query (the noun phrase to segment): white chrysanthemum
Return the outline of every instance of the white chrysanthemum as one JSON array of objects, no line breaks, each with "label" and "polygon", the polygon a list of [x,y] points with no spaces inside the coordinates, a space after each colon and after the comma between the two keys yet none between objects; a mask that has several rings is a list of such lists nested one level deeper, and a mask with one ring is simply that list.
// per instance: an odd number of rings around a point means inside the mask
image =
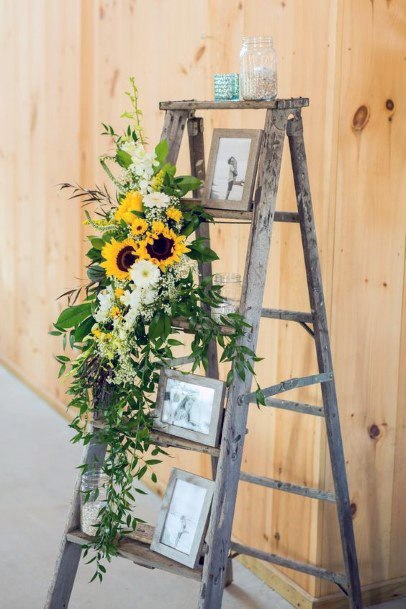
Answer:
[{"label": "white chrysanthemum", "polygon": [[170,204],[171,200],[169,196],[161,192],[153,192],[148,194],[143,197],[143,202],[144,206],[149,208],[151,207],[166,208]]},{"label": "white chrysanthemum", "polygon": [[160,272],[158,267],[149,260],[141,260],[134,263],[130,270],[130,274],[131,278],[137,287],[141,288],[153,285],[157,283],[160,276]]}]

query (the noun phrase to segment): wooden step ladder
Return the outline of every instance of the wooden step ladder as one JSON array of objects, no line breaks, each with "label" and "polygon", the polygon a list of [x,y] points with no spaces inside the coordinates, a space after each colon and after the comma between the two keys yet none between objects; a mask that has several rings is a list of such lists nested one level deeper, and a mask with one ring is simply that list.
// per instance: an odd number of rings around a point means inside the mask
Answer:
[{"label": "wooden step ladder", "polygon": [[[204,452],[211,454],[213,474],[216,484],[205,546],[197,568],[191,569],[149,550],[154,528],[145,526],[121,541],[119,555],[145,567],[162,569],[201,581],[198,609],[220,609],[224,587],[232,578],[230,556],[246,555],[334,582],[347,596],[350,609],[362,609],[361,591],[334,378],[330,345],[302,127],[301,109],[309,104],[308,99],[296,98],[262,102],[200,102],[196,101],[162,102],[159,107],[166,112],[162,136],[169,144],[169,162],[176,164],[184,130],[187,126],[192,174],[204,180],[205,175],[203,118],[195,115],[197,110],[242,109],[267,109],[259,163],[256,196],[252,211],[208,210],[215,218],[249,222],[251,227],[242,292],[240,311],[251,326],[241,343],[255,351],[261,317],[297,322],[314,338],[319,372],[306,377],[289,379],[263,389],[267,406],[323,417],[326,425],[334,484],[334,493],[240,472],[249,405],[255,402],[255,394],[251,392],[252,377],[248,373],[244,382],[236,374],[229,390],[220,448],[211,448],[192,442],[156,433],[153,439],[157,444]],[[320,500],[336,503],[344,561],[344,573],[336,573],[323,568],[262,551],[230,540],[239,480]],[[300,224],[311,312],[289,311],[262,307],[273,221]],[[81,546],[90,540],[80,531],[79,506],[79,479],[77,483],[45,609],[62,609],[67,608],[81,553]],[[298,212],[275,212],[284,141],[287,134],[294,178]],[[324,407],[279,399],[275,396],[292,389],[320,383]],[[94,437],[85,451],[84,462],[91,464],[103,460],[107,447],[98,442],[98,429],[95,421]],[[218,378],[217,346],[214,342],[209,348],[208,376]],[[210,239],[209,225],[205,223],[198,228],[198,236]],[[201,278],[211,275],[211,264],[205,262],[199,269]],[[188,320],[173,320],[173,326],[188,332]],[[194,192],[195,200],[201,198],[201,192]]]}]

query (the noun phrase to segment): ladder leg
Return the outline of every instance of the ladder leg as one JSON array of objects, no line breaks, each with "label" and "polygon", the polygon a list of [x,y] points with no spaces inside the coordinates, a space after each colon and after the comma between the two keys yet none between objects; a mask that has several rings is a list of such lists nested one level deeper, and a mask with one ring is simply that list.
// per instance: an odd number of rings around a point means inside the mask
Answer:
[{"label": "ladder leg", "polygon": [[168,143],[169,149],[167,161],[174,165],[175,165],[177,160],[184,130],[186,125],[186,122],[189,116],[193,115],[193,111],[183,110],[166,110],[163,129],[161,135],[161,140],[166,139]]},{"label": "ladder leg", "polygon": [[[299,113],[294,118],[288,121],[287,131],[289,142],[299,215],[310,301],[314,320],[314,332],[318,363],[320,372],[332,372],[332,360],[327,321],[313,213],[304,142],[302,120]],[[347,581],[347,591],[351,609],[362,609],[362,601],[358,565],[352,519],[338,409],[335,384],[334,379],[321,385],[331,463],[334,482],[338,516]]]},{"label": "ladder leg", "polygon": [[[80,487],[81,473],[79,475],[75,485],[73,497],[67,521],[61,542],[60,549],[44,609],[66,609],[68,606],[81,554],[81,546],[77,544],[67,541],[66,537],[67,533],[74,529],[79,528],[80,524]],[[82,463],[87,463],[91,466],[97,463],[101,464],[104,459],[107,446],[97,442],[98,433],[95,431],[95,436],[86,448],[83,456]]]},{"label": "ladder leg", "polygon": [[[248,404],[239,403],[239,398],[251,389],[252,376],[247,374],[245,381],[236,376],[230,387],[223,429],[223,439],[220,451],[216,485],[207,537],[208,551],[205,557],[198,605],[199,609],[220,609],[226,577],[232,527],[241,463],[248,411]],[[250,236],[240,309],[251,328],[241,342],[252,349],[256,348],[271,237],[287,118],[288,114],[286,110],[267,110],[265,130],[261,148],[261,158],[258,178],[260,192],[259,201],[255,206]]]},{"label": "ladder leg", "polygon": [[[202,180],[205,180],[205,160],[203,130],[203,117],[193,117],[188,120],[188,130],[191,171],[192,175]],[[207,373],[209,377],[219,379],[219,371],[217,349],[217,345],[215,341],[211,341],[208,350],[208,368]],[[204,263],[198,262],[199,281],[207,277],[212,275],[212,266],[210,262]],[[202,237],[207,240],[207,244],[210,248],[210,230],[209,223],[205,222],[200,225],[196,232],[196,237]],[[216,475],[218,459],[217,457],[211,456],[212,475],[213,481]],[[193,196],[197,198],[201,197],[201,190],[193,192]]]}]

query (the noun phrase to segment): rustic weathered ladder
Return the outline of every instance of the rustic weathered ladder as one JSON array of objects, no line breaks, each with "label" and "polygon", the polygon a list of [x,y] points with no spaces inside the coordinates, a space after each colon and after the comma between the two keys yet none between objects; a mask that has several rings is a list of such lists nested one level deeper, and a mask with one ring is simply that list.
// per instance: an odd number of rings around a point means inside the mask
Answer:
[{"label": "rustic weathered ladder", "polygon": [[[266,118],[261,150],[255,201],[252,212],[209,210],[217,218],[251,222],[251,227],[240,309],[251,328],[244,338],[243,344],[255,350],[261,317],[298,322],[314,338],[319,371],[314,375],[286,380],[265,389],[266,405],[321,417],[325,419],[334,483],[334,493],[244,473],[240,471],[249,405],[256,400],[251,390],[251,375],[244,381],[236,376],[229,390],[220,449],[214,449],[195,443],[157,434],[153,437],[157,444],[207,452],[212,456],[213,476],[216,481],[214,497],[204,551],[197,569],[191,569],[151,551],[149,547],[153,531],[151,527],[144,527],[121,542],[118,554],[145,567],[162,569],[202,581],[197,609],[220,609],[225,585],[230,581],[230,555],[246,555],[334,582],[347,595],[350,609],[362,609],[361,592],[337,401],[320,267],[302,128],[301,109],[309,104],[307,99],[297,98],[270,102],[206,102],[186,101],[161,103],[160,108],[166,112],[162,137],[169,142],[169,162],[176,163],[185,126],[188,132],[192,173],[203,180],[205,176],[203,133],[203,118],[194,116],[197,110],[216,109],[266,109]],[[345,573],[336,573],[310,564],[299,562],[231,541],[233,517],[239,480],[317,499],[336,503],[341,537]],[[311,312],[301,312],[263,308],[262,303],[272,231],[274,221],[300,224]],[[45,609],[67,608],[81,553],[81,546],[89,539],[79,530],[79,485],[78,481]],[[275,212],[284,140],[288,136],[297,202],[298,212]],[[321,383],[323,407],[278,399],[273,396],[295,388]],[[103,460],[107,446],[97,443],[97,428],[95,423],[95,436],[85,453],[84,461]],[[218,362],[216,345],[210,347],[208,376],[218,377]],[[202,264],[200,270],[201,278],[211,274],[211,264]],[[209,224],[202,224],[198,233],[209,240]],[[175,320],[174,326],[188,331],[187,320]],[[201,193],[197,192],[193,194],[197,199]]]}]

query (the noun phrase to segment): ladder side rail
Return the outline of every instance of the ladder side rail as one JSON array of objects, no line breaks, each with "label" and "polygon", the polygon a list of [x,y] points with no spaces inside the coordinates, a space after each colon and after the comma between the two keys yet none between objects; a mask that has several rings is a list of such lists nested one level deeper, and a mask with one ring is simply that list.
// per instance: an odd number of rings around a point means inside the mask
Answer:
[{"label": "ladder side rail", "polygon": [[[81,546],[67,540],[68,533],[80,527],[80,495],[81,469],[75,484],[73,497],[61,542],[59,553],[55,566],[54,573],[48,592],[47,599],[43,609],[66,609],[68,606],[81,554]],[[82,460],[82,464],[86,463],[90,466],[103,463],[107,449],[107,445],[98,441],[99,431],[94,429],[94,436],[84,450]]]},{"label": "ladder side rail", "polygon": [[165,139],[167,140],[169,149],[167,159],[171,164],[175,165],[177,160],[184,130],[189,117],[193,116],[194,112],[193,110],[166,110],[163,128],[161,134],[161,141]]},{"label": "ladder side rail", "polygon": [[[308,173],[304,141],[302,119],[298,111],[294,118],[289,120],[287,129],[299,216],[311,308],[314,316],[314,326],[315,342],[319,369],[322,374],[332,372],[332,360],[322,282]],[[362,599],[357,558],[343,448],[334,378],[321,385],[328,441],[333,475],[344,561],[347,578],[347,588],[351,609],[362,609]]]},{"label": "ladder side rail", "polygon": [[[236,375],[230,387],[223,429],[223,436],[220,452],[216,484],[207,537],[208,552],[205,558],[198,605],[199,609],[220,609],[225,582],[228,553],[230,549],[232,525],[234,515],[248,412],[248,404],[239,404],[237,399],[251,389],[252,375],[247,373],[245,382]],[[260,197],[256,205],[250,235],[240,308],[242,314],[251,326],[241,343],[255,350],[257,342],[271,238],[288,112],[284,110],[267,110],[264,136],[262,141],[259,174]]]},{"label": "ladder side rail", "polygon": [[[204,181],[206,176],[205,165],[204,138],[203,134],[204,128],[203,117],[193,117],[188,119],[187,127],[188,131],[191,171],[192,175]],[[218,379],[219,377],[218,353],[216,341],[212,340],[208,347],[208,361],[207,376]],[[198,266],[199,282],[212,275],[212,266],[211,262],[199,262]],[[208,222],[203,222],[196,231],[196,237],[205,238],[207,246],[210,247],[210,226]],[[215,480],[217,471],[218,459],[216,456],[211,456],[212,479]],[[202,196],[202,187],[193,192],[193,196],[197,198]]]}]

